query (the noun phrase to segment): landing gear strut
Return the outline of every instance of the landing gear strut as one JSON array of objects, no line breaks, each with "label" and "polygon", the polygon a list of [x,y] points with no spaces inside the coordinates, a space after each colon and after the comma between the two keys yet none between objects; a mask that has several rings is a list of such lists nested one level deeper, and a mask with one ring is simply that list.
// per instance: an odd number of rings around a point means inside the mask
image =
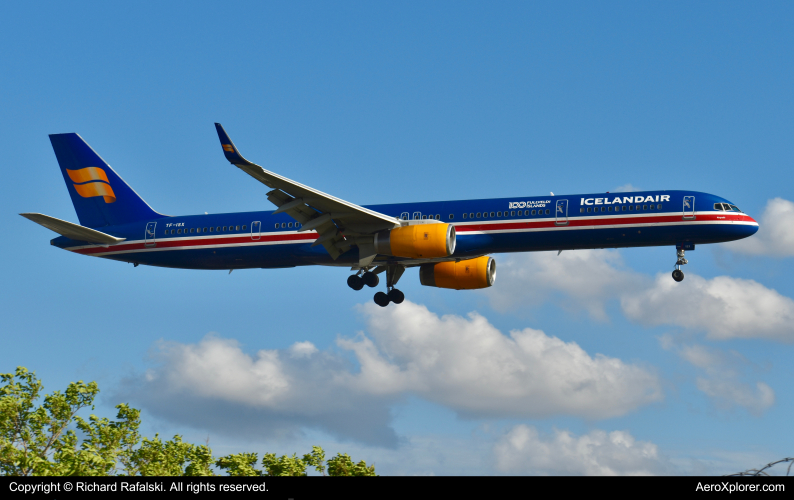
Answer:
[{"label": "landing gear strut", "polygon": [[684,274],[682,270],[681,272],[680,266],[689,263],[685,257],[685,250],[682,248],[677,248],[677,261],[675,267],[675,269],[672,273],[672,278],[677,282],[681,282],[684,278]]},{"label": "landing gear strut", "polygon": [[347,282],[349,287],[355,290],[361,290],[366,285],[373,288],[379,284],[379,279],[378,274],[386,271],[386,278],[387,292],[377,292],[374,296],[375,303],[382,307],[386,307],[391,302],[398,304],[402,303],[405,298],[404,293],[394,287],[404,272],[405,267],[399,264],[388,264],[379,266],[372,271],[368,269],[361,269],[357,274],[349,276]]},{"label": "landing gear strut", "polygon": [[389,265],[385,266],[387,286],[387,293],[381,292],[376,293],[374,297],[375,303],[382,307],[386,307],[391,302],[398,304],[402,303],[405,297],[403,293],[394,287],[402,275],[405,269],[402,265],[396,264],[398,265]]}]

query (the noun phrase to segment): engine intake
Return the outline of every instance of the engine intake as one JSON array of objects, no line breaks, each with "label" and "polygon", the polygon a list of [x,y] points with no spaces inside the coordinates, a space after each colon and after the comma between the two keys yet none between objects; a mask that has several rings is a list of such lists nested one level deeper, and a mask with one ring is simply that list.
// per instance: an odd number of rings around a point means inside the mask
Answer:
[{"label": "engine intake", "polygon": [[446,257],[454,253],[456,242],[456,233],[453,225],[445,223],[434,223],[432,224],[421,224],[405,226],[386,231],[382,231],[376,234],[374,240],[375,249],[378,254],[410,258],[433,258]]},{"label": "engine intake", "polygon": [[459,290],[464,289],[477,289],[491,287],[495,280],[495,260],[487,255],[478,258],[454,262],[444,262],[433,264],[425,264],[420,267],[420,281],[422,285]]}]

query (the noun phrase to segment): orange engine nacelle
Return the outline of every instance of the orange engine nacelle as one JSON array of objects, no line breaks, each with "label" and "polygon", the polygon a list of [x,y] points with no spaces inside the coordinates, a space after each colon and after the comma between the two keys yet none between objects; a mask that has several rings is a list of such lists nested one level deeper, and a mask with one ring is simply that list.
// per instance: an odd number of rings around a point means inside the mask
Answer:
[{"label": "orange engine nacelle", "polygon": [[456,233],[453,225],[444,223],[435,223],[431,224],[421,224],[405,226],[386,231],[381,231],[375,235],[374,244],[378,254],[410,258],[433,258],[446,257],[454,253],[456,241]]},{"label": "orange engine nacelle", "polygon": [[478,289],[492,286],[495,280],[495,260],[487,255],[478,258],[454,262],[444,262],[433,264],[425,264],[420,267],[420,281],[422,285],[442,288],[457,289]]}]

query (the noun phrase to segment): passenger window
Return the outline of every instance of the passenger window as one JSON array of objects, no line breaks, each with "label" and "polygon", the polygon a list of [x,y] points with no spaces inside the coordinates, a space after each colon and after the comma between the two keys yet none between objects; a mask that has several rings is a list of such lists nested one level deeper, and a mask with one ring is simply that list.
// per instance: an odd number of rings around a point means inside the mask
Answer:
[{"label": "passenger window", "polygon": [[591,207],[587,207],[586,211],[589,213],[593,210],[592,209]]},{"label": "passenger window", "polygon": [[550,213],[550,209],[546,209],[545,212],[546,215],[549,215]]},{"label": "passenger window", "polygon": [[435,218],[436,220],[440,220],[440,214],[436,214]]},{"label": "passenger window", "polygon": [[208,232],[208,228],[204,227],[206,228],[203,228],[203,232],[206,232],[204,233]]},{"label": "passenger window", "polygon": [[454,219],[454,214],[449,214],[449,219],[452,220]]},{"label": "passenger window", "polygon": [[210,227],[209,230],[209,232],[214,232],[214,227]]},{"label": "passenger window", "polygon": [[497,213],[497,217],[502,217],[502,212],[500,211],[498,212]]},{"label": "passenger window", "polygon": [[182,233],[182,229],[178,229],[177,232],[177,234],[181,234]]},{"label": "passenger window", "polygon": [[425,216],[424,214],[422,217],[423,220],[426,220],[427,218],[426,214]]},{"label": "passenger window", "polygon": [[216,227],[216,232],[221,232],[221,227],[219,226]]},{"label": "passenger window", "polygon": [[275,226],[276,229],[280,228],[279,227],[279,223],[276,223]]},{"label": "passenger window", "polygon": [[[228,229],[227,226],[223,226],[223,230],[225,233]],[[278,227],[278,224],[276,224],[276,227]]]},{"label": "passenger window", "polygon": [[478,212],[476,215],[477,218],[480,218],[481,217],[481,213]]},{"label": "passenger window", "polygon": [[647,205],[643,205],[643,210],[647,210]]},{"label": "passenger window", "polygon": [[240,226],[235,226],[235,230],[239,231],[240,230]]},{"label": "passenger window", "polygon": [[654,210],[655,206],[654,208],[654,205],[651,205],[649,206],[650,210]]},{"label": "passenger window", "polygon": [[247,230],[247,225],[243,225],[242,228],[243,231]]},{"label": "passenger window", "polygon": [[194,233],[194,229],[196,228],[191,228],[190,231],[190,233]]},{"label": "passenger window", "polygon": [[[530,211],[529,210],[525,210],[524,214],[525,216],[530,215]],[[532,213],[534,214],[534,210]]]},{"label": "passenger window", "polygon": [[515,216],[515,211],[511,211],[510,214],[511,216]]},{"label": "passenger window", "polygon": [[641,206],[640,205],[636,205],[636,210],[639,211],[641,210]]},{"label": "passenger window", "polygon": [[662,205],[660,204],[658,204],[657,207],[658,210],[661,210],[662,209]]},{"label": "passenger window", "polygon": [[613,208],[611,205],[609,208],[608,206],[608,211],[610,211],[611,212]]},{"label": "passenger window", "polygon": [[466,219],[468,214],[467,213],[463,213],[463,219]]},{"label": "passenger window", "polygon": [[288,223],[288,228],[291,228],[292,227],[292,223],[290,223],[292,222]]},{"label": "passenger window", "polygon": [[536,210],[532,210],[531,213],[531,215],[536,215]]},{"label": "passenger window", "polygon": [[631,211],[635,210],[634,209],[634,206],[632,205],[633,206],[628,206],[628,210]]},{"label": "passenger window", "polygon": [[624,205],[622,208],[622,211],[626,211],[628,208],[628,207]]},{"label": "passenger window", "polygon": [[286,223],[281,223],[281,228],[286,228]]},{"label": "passenger window", "polygon": [[494,212],[490,212],[490,216],[491,218],[495,217],[495,213]]},{"label": "passenger window", "polygon": [[580,208],[580,213],[584,213],[585,212],[585,208],[583,207]]}]

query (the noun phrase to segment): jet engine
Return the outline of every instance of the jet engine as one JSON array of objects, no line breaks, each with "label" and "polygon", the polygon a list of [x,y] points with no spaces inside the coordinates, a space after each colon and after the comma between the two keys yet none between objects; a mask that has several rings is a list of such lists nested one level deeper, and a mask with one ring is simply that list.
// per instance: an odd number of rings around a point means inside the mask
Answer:
[{"label": "jet engine", "polygon": [[434,223],[432,224],[421,224],[405,226],[377,233],[374,239],[374,246],[378,254],[410,258],[433,258],[446,257],[454,253],[456,242],[456,233],[453,225],[445,223]]},{"label": "jet engine", "polygon": [[495,260],[487,255],[473,259],[456,262],[444,262],[433,264],[425,264],[420,267],[420,281],[421,285],[452,289],[478,289],[492,286],[495,280]]}]

